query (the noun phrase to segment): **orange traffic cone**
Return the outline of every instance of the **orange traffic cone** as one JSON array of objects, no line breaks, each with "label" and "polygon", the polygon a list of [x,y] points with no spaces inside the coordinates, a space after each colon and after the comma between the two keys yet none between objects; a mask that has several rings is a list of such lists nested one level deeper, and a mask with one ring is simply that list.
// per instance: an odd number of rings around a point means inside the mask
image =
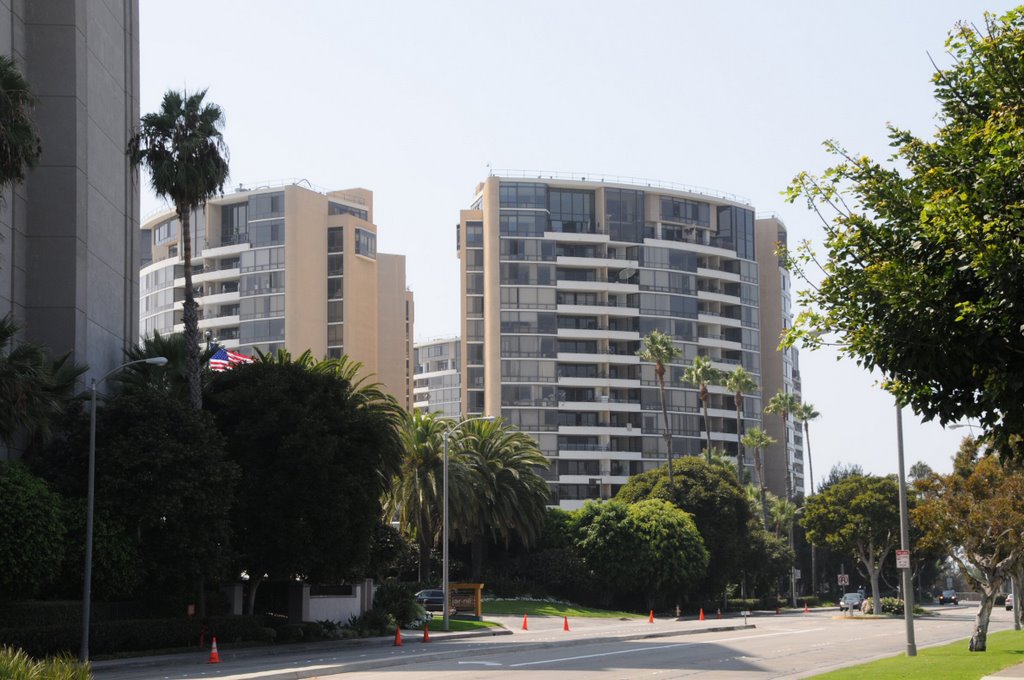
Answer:
[{"label": "orange traffic cone", "polygon": [[429,629],[429,622],[425,622],[424,627],[423,639],[422,642],[426,643],[430,642]]},{"label": "orange traffic cone", "polygon": [[808,614],[809,612],[808,606],[805,602],[804,613],[804,614]]},{"label": "orange traffic cone", "polygon": [[393,646],[402,646],[402,641],[401,636],[400,629],[396,627],[396,631]]},{"label": "orange traffic cone", "polygon": [[569,625],[568,623],[567,616],[565,616],[564,619],[563,626],[563,630],[567,632],[570,631]]},{"label": "orange traffic cone", "polygon": [[705,615],[703,609],[701,608],[699,612],[699,619],[700,621],[704,621],[705,619]]},{"label": "orange traffic cone", "polygon": [[778,605],[776,608],[776,614],[780,614],[780,608]]},{"label": "orange traffic cone", "polygon": [[208,663],[213,664],[220,663],[220,661],[217,644],[216,637],[212,637],[212,645],[209,659]]},{"label": "orange traffic cone", "polygon": [[717,618],[720,619],[722,618],[721,608],[718,608],[717,613]]},{"label": "orange traffic cone", "polygon": [[526,630],[528,630],[528,619],[527,614],[524,614],[522,625],[521,629],[525,631]]},{"label": "orange traffic cone", "polygon": [[650,612],[648,622],[650,623],[654,623],[654,617],[653,610],[650,610]]}]

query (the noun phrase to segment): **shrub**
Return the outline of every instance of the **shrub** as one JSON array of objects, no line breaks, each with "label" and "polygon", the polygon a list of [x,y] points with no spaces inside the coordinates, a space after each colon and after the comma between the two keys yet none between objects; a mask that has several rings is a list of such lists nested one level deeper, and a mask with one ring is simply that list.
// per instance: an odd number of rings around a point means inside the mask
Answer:
[{"label": "shrub", "polygon": [[227,616],[215,616],[207,617],[204,622],[211,636],[216,636],[219,642],[237,642],[259,640],[262,634],[261,630],[268,625],[265,617],[238,615],[231,615]]},{"label": "shrub", "polygon": [[410,587],[393,580],[389,580],[381,584],[375,591],[373,610],[379,610],[391,617],[391,623],[400,626],[407,626],[413,622],[422,619],[425,613],[422,607],[415,602],[414,592]]},{"label": "shrub", "polygon": [[62,656],[36,661],[32,660],[24,651],[10,647],[1,647],[0,652],[0,678],[7,680],[91,680],[91,675],[88,664],[82,665],[70,656]]},{"label": "shrub", "polygon": [[313,641],[318,641],[327,638],[327,635],[320,623],[313,621],[308,621],[301,624],[304,640]]},{"label": "shrub", "polygon": [[302,640],[304,635],[303,624],[288,624],[278,629],[277,640],[283,643],[297,642]]},{"label": "shrub", "polygon": [[[881,602],[882,614],[890,614],[902,616],[904,613],[904,603],[902,599],[890,597],[882,597]],[[874,608],[873,598],[869,597],[862,603],[861,611],[865,614],[873,614],[873,606]]]}]

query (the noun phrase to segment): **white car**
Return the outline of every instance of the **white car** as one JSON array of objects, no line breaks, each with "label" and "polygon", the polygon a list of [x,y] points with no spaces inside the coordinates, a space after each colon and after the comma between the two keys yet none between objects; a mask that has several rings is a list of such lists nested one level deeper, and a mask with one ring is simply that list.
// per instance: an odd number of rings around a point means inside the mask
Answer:
[{"label": "white car", "polygon": [[1006,595],[1005,602],[1005,607],[1007,611],[1013,610],[1013,593]]}]

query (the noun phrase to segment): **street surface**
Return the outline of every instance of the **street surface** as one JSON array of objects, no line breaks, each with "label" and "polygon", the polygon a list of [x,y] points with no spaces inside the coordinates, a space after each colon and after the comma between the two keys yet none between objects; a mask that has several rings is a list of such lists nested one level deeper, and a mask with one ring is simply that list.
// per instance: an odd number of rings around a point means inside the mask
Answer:
[{"label": "street surface", "polygon": [[[222,664],[210,665],[192,655],[96,663],[95,680],[207,679],[236,680],[289,678],[438,680],[445,678],[492,680],[511,678],[659,678],[804,678],[832,669],[905,652],[904,620],[848,618],[833,610],[750,617],[746,628],[741,617],[695,621],[660,620],[655,622],[596,619],[570,619],[570,632],[562,631],[562,618],[530,617],[528,631],[521,631],[522,617],[486,617],[503,623],[513,635],[444,640],[441,633],[432,633],[432,642],[423,644],[420,633],[406,632],[401,648],[379,641],[368,643],[323,643],[221,652]],[[914,620],[918,648],[970,637],[976,604],[928,608],[937,615]],[[1009,611],[994,609],[990,632],[1013,628]]]}]

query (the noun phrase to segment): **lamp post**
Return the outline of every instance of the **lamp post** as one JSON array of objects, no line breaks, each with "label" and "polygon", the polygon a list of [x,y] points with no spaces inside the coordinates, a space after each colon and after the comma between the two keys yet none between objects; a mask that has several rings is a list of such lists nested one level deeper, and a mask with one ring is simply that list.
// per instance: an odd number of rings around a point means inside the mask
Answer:
[{"label": "lamp post", "polygon": [[443,570],[442,579],[443,601],[443,631],[449,631],[449,547],[448,492],[449,448],[449,436],[466,423],[476,421],[493,421],[495,416],[480,416],[463,420],[445,429],[443,436],[443,519],[442,554]]},{"label": "lamp post", "polygon": [[80,653],[80,659],[83,663],[89,660],[89,636],[91,592],[93,536],[93,524],[95,485],[95,447],[96,425],[96,389],[98,385],[115,373],[129,366],[142,363],[159,366],[166,365],[168,361],[166,357],[159,356],[126,362],[109,371],[98,379],[92,378],[90,386],[90,423],[86,520],[86,534],[83,591],[82,637]]},{"label": "lamp post", "polygon": [[[897,403],[896,419],[897,425],[899,501],[901,540],[901,548],[906,551],[910,551],[908,506],[905,473],[902,416],[901,406]],[[912,586],[912,574],[909,566],[901,569],[903,587],[906,636],[906,652],[908,657],[913,657],[917,655],[913,617],[914,600]]]}]

